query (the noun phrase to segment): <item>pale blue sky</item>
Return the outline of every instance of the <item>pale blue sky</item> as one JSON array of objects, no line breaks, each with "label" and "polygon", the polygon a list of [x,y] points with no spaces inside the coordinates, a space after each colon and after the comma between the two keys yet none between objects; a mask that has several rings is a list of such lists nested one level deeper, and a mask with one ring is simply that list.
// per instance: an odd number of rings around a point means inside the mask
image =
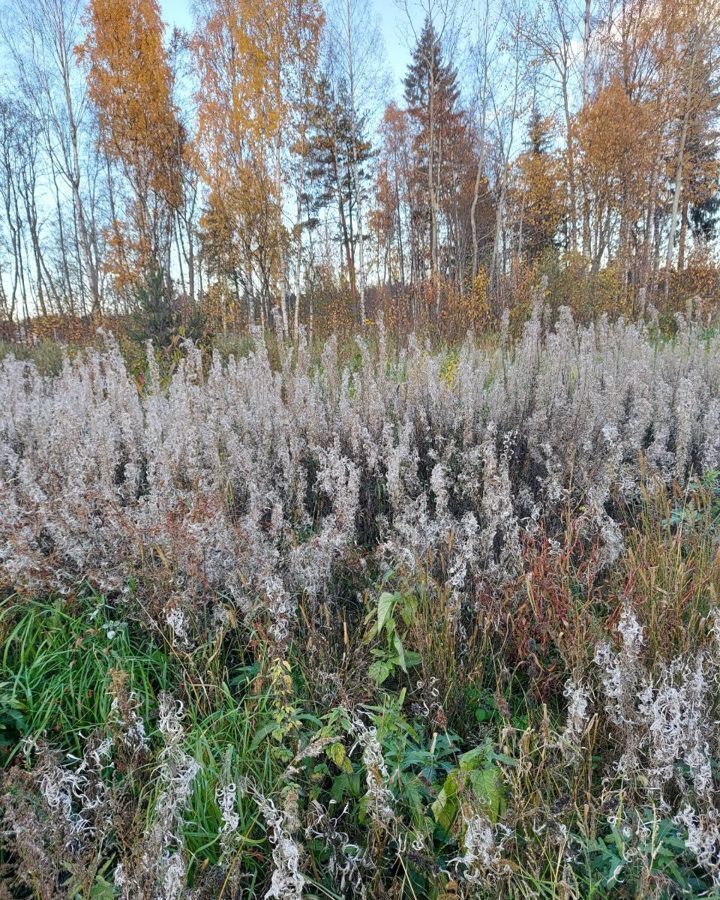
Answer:
[{"label": "pale blue sky", "polygon": [[[389,70],[394,82],[394,97],[399,100],[402,94],[402,82],[410,54],[410,47],[413,42],[413,36],[406,19],[405,13],[397,8],[392,0],[371,0],[381,23],[385,47],[385,53]],[[165,21],[170,27],[177,26],[188,30],[192,24],[192,0],[160,0]]]}]

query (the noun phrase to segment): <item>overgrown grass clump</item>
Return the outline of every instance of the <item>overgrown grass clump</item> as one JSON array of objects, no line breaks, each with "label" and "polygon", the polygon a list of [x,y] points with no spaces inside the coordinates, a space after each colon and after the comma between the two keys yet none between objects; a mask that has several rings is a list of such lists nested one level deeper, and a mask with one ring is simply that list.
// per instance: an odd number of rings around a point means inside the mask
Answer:
[{"label": "overgrown grass clump", "polygon": [[688,327],[667,344],[639,325],[576,326],[567,318],[548,330],[536,316],[519,343],[436,351],[414,344],[391,351],[380,333],[375,346],[276,349],[276,359],[256,341],[208,360],[189,346],[168,373],[150,355],[144,377],[136,379],[115,347],[66,360],[56,375],[19,361],[0,364],[7,400],[0,412],[0,766],[0,897],[86,898],[568,898],[717,896],[720,889],[720,725],[720,472],[720,353],[716,338]]},{"label": "overgrown grass clump", "polygon": [[[304,896],[433,897],[467,896],[586,897],[705,896],[713,891],[713,872],[699,864],[672,801],[678,785],[655,794],[647,789],[648,772],[633,780],[618,773],[614,765],[625,740],[621,726],[611,725],[602,698],[602,673],[593,674],[594,644],[613,635],[622,606],[632,598],[645,631],[644,660],[651,671],[707,644],[718,584],[719,480],[711,476],[684,496],[650,495],[626,526],[626,549],[614,570],[589,583],[571,544],[550,550],[540,541],[526,548],[527,581],[507,615],[502,607],[475,632],[453,620],[442,587],[420,571],[413,579],[391,575],[364,594],[355,615],[340,622],[304,619],[281,659],[261,629],[227,622],[212,642],[183,653],[162,632],[126,615],[126,599],[102,597],[79,585],[75,596],[41,600],[12,595],[3,602],[1,615],[0,717],[5,778],[5,827],[11,832],[1,859],[10,895],[25,896],[20,884],[41,896],[122,896],[115,874],[119,865],[128,873],[156,865],[149,883],[169,891],[157,862],[142,857],[161,803],[167,803],[167,738],[158,722],[163,695],[182,703],[180,751],[198,765],[165,854],[182,853],[187,887],[160,896],[267,896],[284,842],[298,847],[297,866]],[[109,738],[113,746],[101,768],[105,830],[76,824],[96,813],[81,787],[63,802],[63,773],[82,769],[90,742]],[[589,706],[571,745],[568,741],[567,679],[585,679]],[[274,833],[264,804],[272,804],[281,823]],[[133,719],[142,722],[142,740],[131,727]],[[686,762],[674,760],[681,780]]]}]

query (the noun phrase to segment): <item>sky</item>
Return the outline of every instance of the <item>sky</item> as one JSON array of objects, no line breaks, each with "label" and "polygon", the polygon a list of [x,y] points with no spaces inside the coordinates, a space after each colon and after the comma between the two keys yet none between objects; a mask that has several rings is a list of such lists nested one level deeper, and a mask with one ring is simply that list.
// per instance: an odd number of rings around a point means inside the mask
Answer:
[{"label": "sky", "polygon": [[[400,101],[402,94],[402,81],[410,56],[410,47],[413,42],[412,32],[407,23],[404,11],[398,9],[392,0],[370,0],[380,22],[385,46],[385,55],[390,75],[394,82],[392,94],[396,100]],[[171,28],[176,26],[188,30],[192,25],[192,0],[160,0],[165,21]]]}]

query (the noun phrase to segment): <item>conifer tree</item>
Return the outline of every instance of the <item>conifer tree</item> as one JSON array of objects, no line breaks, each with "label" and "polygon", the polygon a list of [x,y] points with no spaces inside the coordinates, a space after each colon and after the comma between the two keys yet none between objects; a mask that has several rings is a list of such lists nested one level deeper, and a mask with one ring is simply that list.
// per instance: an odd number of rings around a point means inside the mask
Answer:
[{"label": "conifer tree", "polygon": [[532,112],[528,132],[527,149],[517,160],[517,182],[514,192],[518,237],[518,252],[526,254],[531,261],[557,246],[560,226],[563,219],[563,176],[561,164],[552,149],[552,123],[535,108]]},{"label": "conifer tree", "polygon": [[333,89],[328,78],[324,77],[319,82],[311,120],[311,134],[308,142],[309,176],[315,187],[313,206],[315,212],[332,205],[337,209],[339,236],[351,294],[354,299],[358,294],[356,252],[360,241],[358,217],[361,195],[366,192],[369,175],[368,166],[373,154],[371,144],[365,137],[366,125],[364,117],[356,114],[350,101],[346,85],[341,81],[337,89]]},{"label": "conifer tree", "polygon": [[456,70],[444,60],[439,38],[431,20],[427,17],[413,54],[404,83],[404,97],[414,130],[414,147],[416,178],[414,222],[427,222],[428,230],[430,275],[434,277],[439,268],[440,198],[445,177],[450,146],[462,128],[462,113],[459,108],[459,90]]}]

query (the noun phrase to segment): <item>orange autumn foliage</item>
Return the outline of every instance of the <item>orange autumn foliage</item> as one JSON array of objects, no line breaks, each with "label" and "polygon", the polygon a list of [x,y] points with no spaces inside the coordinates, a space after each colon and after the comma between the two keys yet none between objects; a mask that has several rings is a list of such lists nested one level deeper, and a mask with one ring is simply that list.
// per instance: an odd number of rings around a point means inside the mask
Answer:
[{"label": "orange autumn foliage", "polygon": [[88,34],[78,51],[87,64],[88,93],[98,113],[100,145],[109,159],[117,164],[130,185],[132,195],[124,222],[114,222],[109,237],[111,261],[115,256],[116,271],[128,270],[133,274],[162,261],[163,244],[167,241],[168,212],[180,205],[182,194],[181,164],[185,138],[173,100],[173,77],[163,42],[164,29],[157,0],[90,0],[85,19]]}]

